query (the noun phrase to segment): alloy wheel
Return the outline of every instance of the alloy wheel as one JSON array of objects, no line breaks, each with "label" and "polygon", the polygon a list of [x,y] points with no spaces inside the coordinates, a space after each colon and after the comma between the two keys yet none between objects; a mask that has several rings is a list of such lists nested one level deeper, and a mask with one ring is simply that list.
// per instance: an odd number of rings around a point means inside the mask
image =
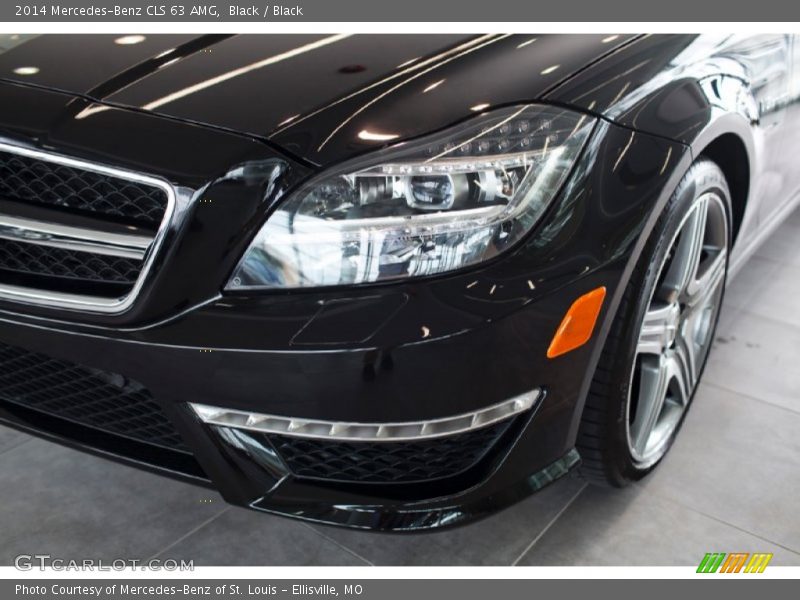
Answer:
[{"label": "alloy wheel", "polygon": [[664,455],[691,399],[710,348],[723,293],[727,268],[728,222],[723,200],[716,192],[706,192],[695,199],[681,223],[660,267],[658,278],[641,325],[630,382],[626,410],[626,428],[629,451],[635,463],[642,468],[650,467]]}]

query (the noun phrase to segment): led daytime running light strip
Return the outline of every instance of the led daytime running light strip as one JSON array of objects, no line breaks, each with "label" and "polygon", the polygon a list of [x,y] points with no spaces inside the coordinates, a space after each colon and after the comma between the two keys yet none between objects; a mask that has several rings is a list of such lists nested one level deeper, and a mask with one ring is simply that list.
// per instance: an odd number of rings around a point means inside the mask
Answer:
[{"label": "led daytime running light strip", "polygon": [[319,439],[333,439],[347,441],[412,441],[458,434],[488,426],[530,410],[536,405],[542,396],[540,389],[536,389],[519,396],[480,410],[446,418],[423,421],[392,423],[366,423],[313,420],[262,414],[191,403],[191,407],[201,420],[207,424],[267,433]]}]

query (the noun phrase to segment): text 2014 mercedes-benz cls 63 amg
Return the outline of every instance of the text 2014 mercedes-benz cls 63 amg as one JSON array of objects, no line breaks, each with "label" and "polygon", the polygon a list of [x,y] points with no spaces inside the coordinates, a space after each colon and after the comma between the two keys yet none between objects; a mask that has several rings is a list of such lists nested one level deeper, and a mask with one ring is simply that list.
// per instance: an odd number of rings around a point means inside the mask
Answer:
[{"label": "text 2014 mercedes-benz cls 63 amg", "polygon": [[708,355],[727,280],[793,207],[799,191],[800,42],[791,36],[484,35],[5,36],[0,54],[0,418],[5,424],[120,461],[214,486],[231,503],[313,521],[380,530],[428,529],[462,523],[507,505],[576,468],[590,480],[620,486],[645,476],[665,456],[685,417]]}]

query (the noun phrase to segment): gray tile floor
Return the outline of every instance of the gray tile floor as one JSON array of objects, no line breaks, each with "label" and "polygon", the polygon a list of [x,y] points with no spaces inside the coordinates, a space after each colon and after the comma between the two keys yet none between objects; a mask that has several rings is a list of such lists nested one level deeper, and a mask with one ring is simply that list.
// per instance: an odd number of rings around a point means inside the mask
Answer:
[{"label": "gray tile floor", "polygon": [[421,536],[378,535],[318,527],[226,506],[214,493],[101,460],[0,427],[0,564],[10,564],[17,554],[47,553],[60,558],[193,558],[196,565],[435,565],[684,565],[697,563],[706,551],[773,551],[773,564],[800,564],[800,362],[800,222],[798,210],[748,265],[729,289],[714,349],[702,385],[679,439],[659,469],[640,484],[621,491],[592,488],[576,478],[567,478],[495,516],[464,528]]}]

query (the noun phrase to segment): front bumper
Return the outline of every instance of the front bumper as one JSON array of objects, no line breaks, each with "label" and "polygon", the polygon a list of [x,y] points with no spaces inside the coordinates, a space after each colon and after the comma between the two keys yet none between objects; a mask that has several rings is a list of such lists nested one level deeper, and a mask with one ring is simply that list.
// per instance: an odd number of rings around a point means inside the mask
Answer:
[{"label": "front bumper", "polygon": [[[236,161],[281,160],[288,164],[285,192],[309,172],[255,140],[122,110],[110,109],[84,121],[60,119],[60,130],[48,130],[49,145],[64,153],[81,152],[81,158],[149,172],[180,186],[184,202],[178,206],[154,270],[131,310],[119,317],[83,315],[0,301],[0,343],[118,376],[105,379],[143,385],[182,440],[182,448],[165,448],[20,406],[0,398],[0,420],[13,426],[122,461],[213,486],[231,503],[308,520],[368,529],[402,531],[455,525],[490,513],[560,477],[579,461],[574,446],[584,397],[607,330],[653,214],[689,158],[683,146],[604,123],[588,145],[567,186],[528,240],[514,251],[480,267],[430,279],[343,289],[220,295],[220,291],[251,237],[278,199],[224,175]],[[468,467],[445,476],[391,482],[315,477],[299,472],[273,444],[204,424],[188,406],[192,403],[292,418],[363,423],[392,423],[441,419],[482,409],[537,389],[543,394],[534,409],[516,417]],[[545,353],[566,310],[577,297],[601,285],[609,290],[593,338],[583,347],[551,360]],[[64,109],[64,96],[9,85],[0,96],[8,124],[0,126],[15,136],[30,135]],[[139,130],[168,130],[163,147],[110,144],[108,139]],[[79,110],[74,99],[65,99],[69,111]],[[195,161],[197,144],[208,151]],[[19,113],[27,105],[43,114]]]},{"label": "front bumper", "polygon": [[[235,327],[250,341],[258,339],[257,331],[276,302],[262,299],[218,300],[166,324],[132,332],[77,331],[72,327],[6,317],[0,318],[0,341],[29,351],[111,373],[118,373],[145,386],[179,433],[189,453],[156,447],[44,415],[12,403],[0,402],[1,421],[86,450],[98,452],[140,466],[212,485],[231,503],[315,521],[382,530],[422,529],[457,524],[495,511],[560,476],[578,462],[570,437],[578,399],[595,343],[550,362],[544,353],[570,299],[600,282],[608,283],[613,271],[601,270],[588,275],[561,291],[529,303],[501,319],[452,334],[388,346],[383,343],[348,349],[284,350],[233,348],[214,339],[213,330],[226,335]],[[307,477],[278,452],[266,457],[247,431],[204,424],[188,405],[193,403],[302,418],[362,422],[401,422],[442,418],[482,408],[537,388],[543,390],[533,409],[501,423],[504,428],[486,452],[457,472],[428,480],[366,481]],[[319,312],[317,299],[292,300],[292,313],[309,312],[296,323],[312,320]],[[353,318],[360,323],[357,297],[345,302],[339,297],[338,303],[353,304]],[[400,309],[389,322],[400,327],[407,314]],[[248,320],[242,307],[254,303],[260,306]],[[206,330],[209,344],[200,346],[194,336]],[[454,461],[462,450],[450,448]],[[426,321],[435,333],[435,321]]]}]

